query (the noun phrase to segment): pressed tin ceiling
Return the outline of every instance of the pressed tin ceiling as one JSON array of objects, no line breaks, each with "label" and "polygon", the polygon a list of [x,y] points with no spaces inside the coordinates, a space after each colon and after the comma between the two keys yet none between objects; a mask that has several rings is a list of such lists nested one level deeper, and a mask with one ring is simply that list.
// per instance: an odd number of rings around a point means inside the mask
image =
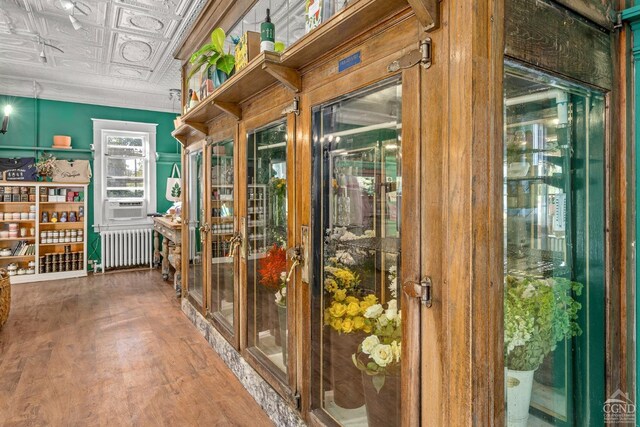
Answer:
[{"label": "pressed tin ceiling", "polygon": [[[180,64],[171,55],[204,5],[206,0],[80,0],[76,2],[79,9],[86,12],[86,16],[75,10],[74,15],[84,28],[75,31],[70,20],[67,0],[0,0],[0,94],[41,98],[162,111],[179,111],[180,100],[169,100],[169,89],[180,88]],[[42,48],[38,41],[38,36],[47,43],[61,49],[64,54],[50,47],[43,47],[48,62],[42,63],[39,58]]]}]

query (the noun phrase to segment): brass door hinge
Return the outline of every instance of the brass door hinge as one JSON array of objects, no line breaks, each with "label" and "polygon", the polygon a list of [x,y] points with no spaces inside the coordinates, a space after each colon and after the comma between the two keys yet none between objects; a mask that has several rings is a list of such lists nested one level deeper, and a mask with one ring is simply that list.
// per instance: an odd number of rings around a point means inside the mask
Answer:
[{"label": "brass door hinge", "polygon": [[404,293],[408,296],[412,298],[420,299],[422,305],[428,307],[432,307],[432,281],[430,277],[427,276],[419,281],[407,281],[403,284],[402,288]]},{"label": "brass door hinge", "polygon": [[295,113],[293,114],[298,115],[300,114],[299,107],[299,97],[295,96],[291,104],[282,110],[281,115],[286,115],[290,113]]},{"label": "brass door hinge", "polygon": [[428,69],[432,64],[432,39],[427,38],[419,42],[419,47],[407,53],[397,60],[390,63],[387,68],[388,72],[395,72],[401,69],[405,69],[410,68],[418,64],[421,64],[423,68]]}]

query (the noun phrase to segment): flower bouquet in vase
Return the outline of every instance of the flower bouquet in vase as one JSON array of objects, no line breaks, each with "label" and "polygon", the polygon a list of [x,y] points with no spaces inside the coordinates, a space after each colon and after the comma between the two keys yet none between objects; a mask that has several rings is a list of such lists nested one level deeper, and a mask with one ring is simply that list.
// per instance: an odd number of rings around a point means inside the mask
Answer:
[{"label": "flower bouquet in vase", "polygon": [[368,294],[365,298],[359,297],[363,294],[359,276],[347,267],[339,263],[324,267],[325,274],[324,287],[327,297],[328,305],[324,311],[324,325],[328,329],[330,366],[334,397],[334,401],[337,406],[348,409],[360,408],[364,403],[364,393],[361,380],[361,374],[351,362],[351,356],[367,333],[372,331],[372,321],[363,316],[369,307],[377,303],[377,296]]},{"label": "flower bouquet in vase", "polygon": [[356,353],[352,355],[352,362],[362,373],[366,404],[366,409],[369,426],[387,426],[399,424],[400,396],[400,369],[402,334],[401,312],[397,307],[397,301],[395,297],[386,304],[386,308],[380,304],[374,304],[367,309],[364,314],[365,318],[372,322],[373,330],[359,345]]},{"label": "flower bouquet in vase", "polygon": [[523,427],[527,425],[534,373],[548,354],[554,350],[560,341],[581,334],[581,330],[576,321],[581,305],[572,297],[581,295],[582,285],[563,278],[551,278],[545,279],[525,277],[506,276],[505,283],[504,316],[504,353],[508,427]]},{"label": "flower bouquet in vase", "polygon": [[[258,283],[263,287],[257,292],[260,292],[259,300],[261,305],[261,312],[266,316],[268,316],[270,328],[273,328],[277,346],[281,346],[283,350],[283,361],[286,356],[286,301],[283,307],[273,303],[275,295],[282,290],[283,277],[286,273],[286,250],[275,243],[267,252],[265,257],[259,260],[257,270],[259,278]],[[285,322],[282,324],[282,315],[283,309]],[[284,329],[285,334],[281,333]]]}]

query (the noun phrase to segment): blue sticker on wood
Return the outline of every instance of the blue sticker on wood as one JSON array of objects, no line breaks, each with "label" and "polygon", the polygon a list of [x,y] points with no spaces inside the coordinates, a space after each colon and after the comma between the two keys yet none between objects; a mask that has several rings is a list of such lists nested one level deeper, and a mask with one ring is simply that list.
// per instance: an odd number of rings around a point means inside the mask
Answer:
[{"label": "blue sticker on wood", "polygon": [[340,60],[338,66],[338,72],[342,72],[360,63],[361,61],[361,51],[359,51],[347,57]]}]

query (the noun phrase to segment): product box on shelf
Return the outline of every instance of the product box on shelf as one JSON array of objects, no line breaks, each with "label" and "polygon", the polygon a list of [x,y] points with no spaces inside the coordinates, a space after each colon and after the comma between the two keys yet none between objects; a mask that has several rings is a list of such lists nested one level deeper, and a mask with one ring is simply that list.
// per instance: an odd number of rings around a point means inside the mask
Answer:
[{"label": "product box on shelf", "polygon": [[241,37],[239,42],[235,48],[235,66],[236,72],[240,71],[243,68],[254,58],[260,53],[260,35],[258,32],[246,31]]}]

